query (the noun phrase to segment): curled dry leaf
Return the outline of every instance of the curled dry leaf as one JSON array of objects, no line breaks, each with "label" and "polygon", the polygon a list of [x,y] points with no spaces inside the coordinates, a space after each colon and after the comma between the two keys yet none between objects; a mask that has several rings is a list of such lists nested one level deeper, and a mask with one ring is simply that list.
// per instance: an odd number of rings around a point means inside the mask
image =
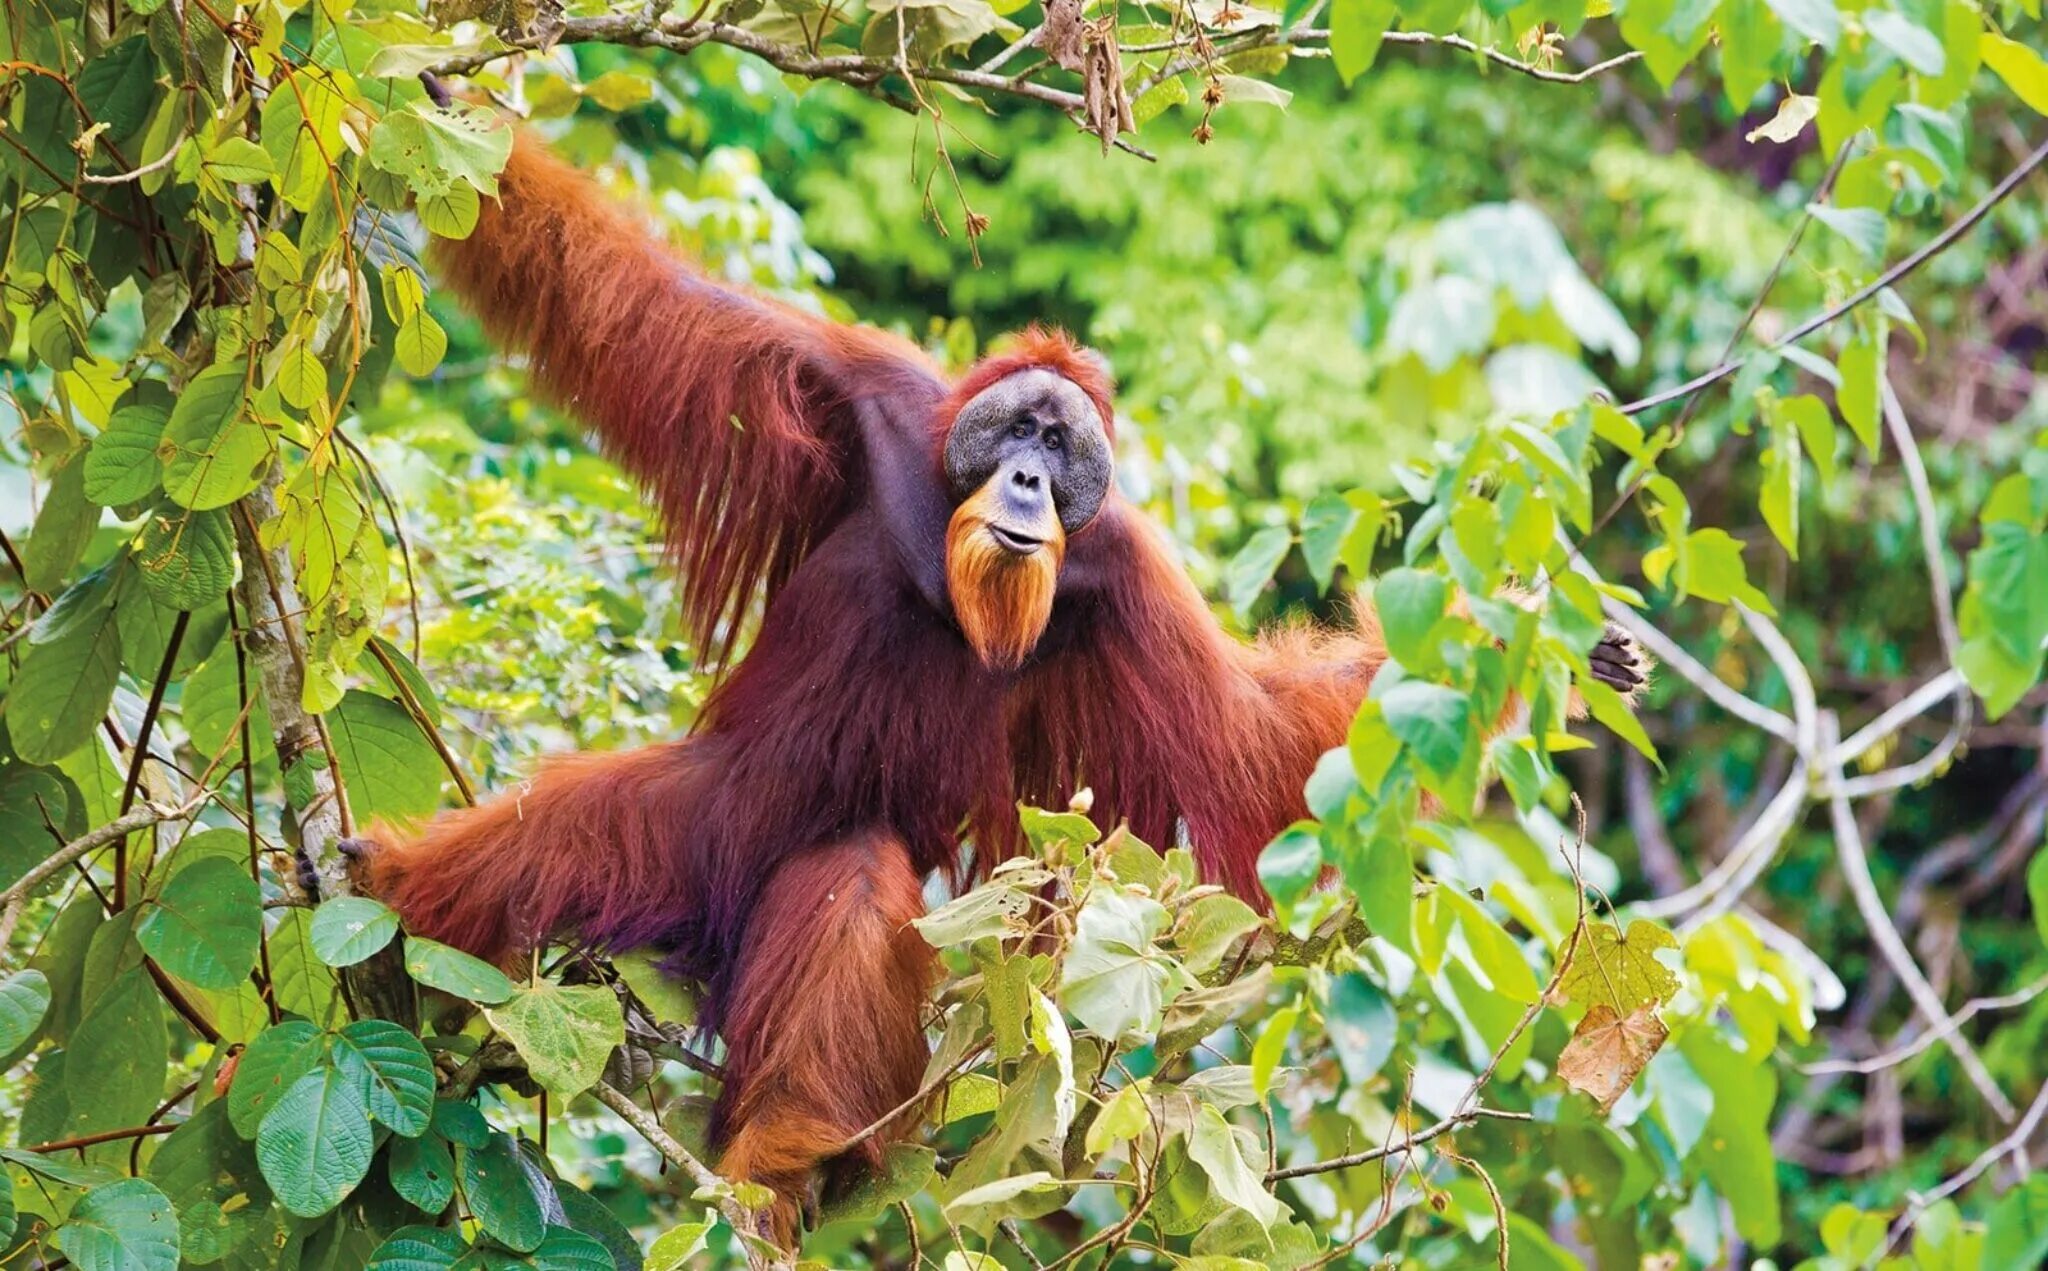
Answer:
[{"label": "curled dry leaf", "polygon": [[1083,0],[1045,0],[1043,25],[1038,44],[1051,61],[1068,71],[1081,72],[1084,68],[1084,56],[1086,49],[1086,25],[1082,19]]},{"label": "curled dry leaf", "polygon": [[1126,89],[1117,45],[1116,19],[1113,14],[1085,25],[1086,41],[1083,62],[1084,93],[1088,130],[1100,138],[1103,154],[1107,154],[1117,133],[1136,131],[1131,99]]},{"label": "curled dry leaf", "polygon": [[1570,1087],[1594,1097],[1603,1116],[1636,1079],[1668,1038],[1668,1030],[1657,1015],[1655,1003],[1645,1003],[1623,1017],[1605,1004],[1591,1006],[1560,1055],[1556,1072]]}]

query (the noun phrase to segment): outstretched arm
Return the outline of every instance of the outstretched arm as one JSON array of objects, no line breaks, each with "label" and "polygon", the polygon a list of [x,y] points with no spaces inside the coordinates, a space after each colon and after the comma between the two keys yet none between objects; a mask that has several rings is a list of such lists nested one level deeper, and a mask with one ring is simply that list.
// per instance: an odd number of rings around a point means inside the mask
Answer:
[{"label": "outstretched arm", "polygon": [[500,179],[500,194],[466,239],[438,241],[432,255],[443,277],[497,340],[527,352],[539,394],[591,426],[604,446],[654,497],[684,573],[684,613],[695,635],[721,649],[729,649],[734,624],[761,585],[776,586],[820,536],[847,513],[866,469],[878,480],[932,463],[927,423],[944,387],[925,359],[909,344],[871,329],[842,326],[709,280],[579,172],[522,132]]}]

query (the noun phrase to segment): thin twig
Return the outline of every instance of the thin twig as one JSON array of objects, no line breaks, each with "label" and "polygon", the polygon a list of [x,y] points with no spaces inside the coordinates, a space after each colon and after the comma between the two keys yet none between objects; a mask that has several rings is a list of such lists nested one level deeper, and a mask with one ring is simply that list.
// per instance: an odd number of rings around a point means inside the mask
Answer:
[{"label": "thin twig", "polygon": [[[713,1171],[664,1129],[656,1118],[627,1095],[607,1083],[600,1082],[591,1089],[596,1097],[631,1126],[670,1163],[683,1171],[697,1187],[718,1193],[717,1207],[736,1232],[747,1236],[759,1230],[757,1216],[736,1199],[728,1182]],[[763,1255],[754,1241],[743,1241],[747,1249],[749,1265],[757,1271],[790,1271],[788,1261]]]},{"label": "thin twig", "polygon": [[1906,1062],[1944,1039],[1982,1011],[2014,1008],[2030,1002],[2048,990],[2048,976],[2044,976],[2013,993],[1975,998],[1966,1003],[1943,1023],[1890,1050],[1862,1060],[1827,1060],[1801,1065],[1799,1071],[1806,1075],[1852,1074],[1869,1075]]},{"label": "thin twig", "polygon": [[[1922,267],[1970,231],[2048,159],[2048,141],[2036,148],[1987,195],[1944,231],[1842,301],[1799,324],[1765,350],[1777,352],[1826,327]],[[1623,414],[1635,415],[1683,399],[1737,372],[1753,355],[1732,358],[1686,382],[1619,407]]]}]

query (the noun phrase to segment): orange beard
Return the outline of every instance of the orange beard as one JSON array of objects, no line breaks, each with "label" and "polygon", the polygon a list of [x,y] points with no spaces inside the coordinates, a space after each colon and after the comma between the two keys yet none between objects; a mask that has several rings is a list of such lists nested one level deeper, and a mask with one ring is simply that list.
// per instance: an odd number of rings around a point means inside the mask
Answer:
[{"label": "orange beard", "polygon": [[1040,549],[1022,557],[999,544],[988,528],[987,510],[993,506],[993,492],[986,486],[957,507],[948,526],[946,541],[947,581],[956,619],[970,645],[989,669],[1006,670],[1017,668],[1034,648],[1049,621],[1064,551],[1064,534],[1055,516],[1031,530],[1043,540]]}]

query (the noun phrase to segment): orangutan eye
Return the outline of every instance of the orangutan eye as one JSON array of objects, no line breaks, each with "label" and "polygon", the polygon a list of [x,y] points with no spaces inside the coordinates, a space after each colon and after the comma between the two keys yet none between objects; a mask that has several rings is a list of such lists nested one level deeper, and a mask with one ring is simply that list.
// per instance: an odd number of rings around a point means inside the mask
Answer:
[{"label": "orangutan eye", "polygon": [[1043,438],[1045,446],[1049,449],[1057,451],[1063,446],[1063,436],[1059,429],[1051,428],[1046,431]]},{"label": "orangutan eye", "polygon": [[1029,422],[1018,422],[1012,426],[1010,432],[1013,437],[1020,440],[1027,439],[1032,435],[1033,427]]}]

